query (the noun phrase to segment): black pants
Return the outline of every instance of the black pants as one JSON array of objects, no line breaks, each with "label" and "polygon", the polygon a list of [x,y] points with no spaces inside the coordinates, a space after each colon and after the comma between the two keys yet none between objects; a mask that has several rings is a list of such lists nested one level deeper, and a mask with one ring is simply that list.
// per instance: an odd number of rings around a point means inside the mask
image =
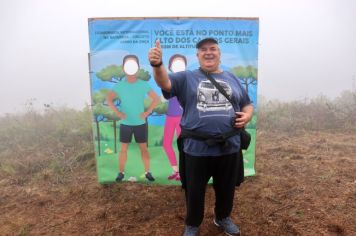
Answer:
[{"label": "black pants", "polygon": [[216,201],[215,202],[215,215],[217,219],[221,219],[230,216],[232,210],[237,174],[237,161],[239,158],[240,153],[229,154],[229,155],[214,157],[198,157],[185,154],[185,165],[186,189],[185,189],[187,213],[186,220],[186,224],[192,226],[199,226],[203,220],[204,212],[204,204],[206,187],[211,175],[213,178],[213,185],[215,192]]}]

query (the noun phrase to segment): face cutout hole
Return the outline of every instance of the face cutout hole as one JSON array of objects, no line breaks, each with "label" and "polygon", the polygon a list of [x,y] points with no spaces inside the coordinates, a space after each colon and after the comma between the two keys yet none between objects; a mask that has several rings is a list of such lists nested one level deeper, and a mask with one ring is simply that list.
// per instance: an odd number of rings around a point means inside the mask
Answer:
[{"label": "face cutout hole", "polygon": [[186,65],[184,60],[185,59],[181,58],[178,57],[174,59],[171,65],[171,66],[170,70],[175,73],[177,72],[184,71],[186,69]]},{"label": "face cutout hole", "polygon": [[133,58],[128,58],[125,62],[123,68],[124,71],[126,75],[134,75],[138,72],[139,68],[137,61]]}]

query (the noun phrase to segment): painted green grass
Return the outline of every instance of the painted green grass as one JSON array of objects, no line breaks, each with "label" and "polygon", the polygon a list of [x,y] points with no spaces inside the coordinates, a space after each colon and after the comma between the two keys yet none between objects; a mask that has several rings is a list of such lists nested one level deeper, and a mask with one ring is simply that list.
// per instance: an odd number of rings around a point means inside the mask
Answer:
[{"label": "painted green grass", "polygon": [[[161,146],[163,134],[163,127],[159,126],[149,126],[149,138],[148,142],[150,158],[150,169],[156,180],[155,182],[148,182],[144,176],[144,169],[139,147],[134,141],[130,145],[128,151],[128,156],[125,169],[125,181],[132,177],[136,178],[137,182],[154,184],[179,185],[180,181],[173,181],[166,179],[172,172],[171,166],[162,146]],[[120,149],[119,139],[117,144],[117,153],[114,152],[114,131],[112,122],[100,122],[101,140],[100,144],[101,150],[101,155],[98,155],[98,143],[95,137],[96,158],[97,164],[98,181],[101,183],[110,183],[114,182],[118,172],[118,153]],[[248,150],[244,154],[245,176],[255,175],[254,165],[255,161],[255,147],[256,133],[255,129],[246,129],[251,134],[252,138],[251,144]],[[177,155],[178,153],[176,142],[173,142],[173,147]],[[119,136],[119,131],[117,128],[117,140]],[[96,126],[94,123],[93,127],[96,132]]]},{"label": "painted green grass", "polygon": [[[162,147],[153,147],[149,149],[150,157],[150,161],[151,171],[156,180],[154,183],[161,184],[180,184],[180,181],[171,181],[166,178],[170,175],[172,171],[170,164]],[[125,180],[128,180],[129,177],[135,177],[138,182],[148,182],[144,176],[144,169],[139,148],[136,144],[132,143],[128,151],[128,156],[125,169]],[[117,154],[106,154],[101,156],[97,157],[98,172],[99,182],[104,183],[114,182],[118,172],[118,159]]]}]

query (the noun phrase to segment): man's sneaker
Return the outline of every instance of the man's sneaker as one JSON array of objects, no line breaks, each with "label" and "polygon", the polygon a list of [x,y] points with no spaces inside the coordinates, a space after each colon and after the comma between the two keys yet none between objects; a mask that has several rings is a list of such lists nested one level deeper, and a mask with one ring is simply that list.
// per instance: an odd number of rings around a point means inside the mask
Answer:
[{"label": "man's sneaker", "polygon": [[119,172],[115,180],[117,181],[115,182],[121,182],[124,178],[124,174],[121,172]]},{"label": "man's sneaker", "polygon": [[227,217],[221,220],[217,220],[219,219],[214,218],[214,224],[222,229],[225,233],[226,234],[230,236],[239,236],[240,234],[240,227],[233,223],[233,222],[230,217]]},{"label": "man's sneaker", "polygon": [[178,171],[176,172],[174,172],[169,176],[168,177],[169,180],[177,180],[178,177],[180,181],[179,172]]},{"label": "man's sneaker", "polygon": [[155,181],[155,180],[151,173],[149,172],[148,171],[145,175],[146,178],[150,181]]},{"label": "man's sneaker", "polygon": [[191,226],[187,225],[186,224],[185,229],[183,236],[197,236],[198,234],[199,228],[195,226]]}]

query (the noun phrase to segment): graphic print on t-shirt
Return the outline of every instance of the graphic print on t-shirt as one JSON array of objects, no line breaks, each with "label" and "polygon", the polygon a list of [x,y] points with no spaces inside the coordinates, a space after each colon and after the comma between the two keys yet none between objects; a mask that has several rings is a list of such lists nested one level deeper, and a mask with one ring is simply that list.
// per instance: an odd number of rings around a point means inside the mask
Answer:
[{"label": "graphic print on t-shirt", "polygon": [[[199,117],[214,116],[231,116],[231,112],[233,109],[231,103],[226,99],[224,95],[220,93],[218,89],[208,80],[204,80],[199,83],[197,90],[197,108],[199,111]],[[232,90],[230,86],[227,82],[217,79],[216,80],[226,92],[230,97],[232,94]]]}]

